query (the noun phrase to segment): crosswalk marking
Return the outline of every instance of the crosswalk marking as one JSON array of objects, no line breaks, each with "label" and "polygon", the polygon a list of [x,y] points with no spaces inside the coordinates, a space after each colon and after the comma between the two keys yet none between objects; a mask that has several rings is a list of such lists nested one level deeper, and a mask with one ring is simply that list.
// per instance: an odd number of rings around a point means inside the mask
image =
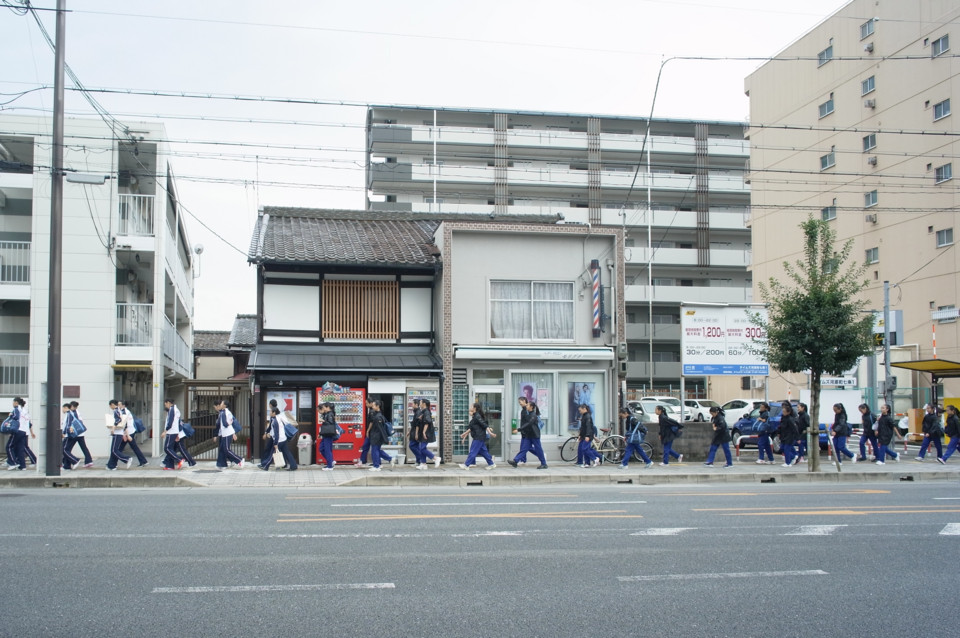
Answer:
[{"label": "crosswalk marking", "polygon": [[695,530],[698,528],[648,528],[650,529],[641,530],[630,535],[632,536],[674,536],[686,531]]},{"label": "crosswalk marking", "polygon": [[795,530],[784,534],[790,536],[829,536],[839,529],[847,526],[845,525],[808,525],[806,526],[801,526]]},{"label": "crosswalk marking", "polygon": [[950,523],[945,526],[939,533],[939,535],[956,536],[960,536],[960,523]]}]

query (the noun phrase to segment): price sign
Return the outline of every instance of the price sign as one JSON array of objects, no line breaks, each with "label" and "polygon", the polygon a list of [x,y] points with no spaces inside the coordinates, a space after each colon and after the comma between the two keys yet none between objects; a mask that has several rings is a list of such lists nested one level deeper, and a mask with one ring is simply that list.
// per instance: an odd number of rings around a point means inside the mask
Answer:
[{"label": "price sign", "polygon": [[681,332],[682,374],[688,376],[728,375],[735,376],[769,376],[769,365],[750,350],[749,346],[766,338],[764,330],[752,323],[747,313],[755,310],[740,306],[682,306],[681,311]]}]

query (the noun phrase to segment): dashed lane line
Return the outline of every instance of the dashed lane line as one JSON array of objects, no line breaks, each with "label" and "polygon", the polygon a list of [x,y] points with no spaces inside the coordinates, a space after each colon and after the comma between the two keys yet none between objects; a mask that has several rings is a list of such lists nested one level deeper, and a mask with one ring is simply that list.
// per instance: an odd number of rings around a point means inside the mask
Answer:
[{"label": "dashed lane line", "polygon": [[828,575],[828,572],[821,570],[799,570],[794,571],[747,572],[731,573],[672,574],[650,575],[618,577],[619,582],[681,581],[690,580],[713,580],[747,578],[773,578],[799,576],[817,576]]}]

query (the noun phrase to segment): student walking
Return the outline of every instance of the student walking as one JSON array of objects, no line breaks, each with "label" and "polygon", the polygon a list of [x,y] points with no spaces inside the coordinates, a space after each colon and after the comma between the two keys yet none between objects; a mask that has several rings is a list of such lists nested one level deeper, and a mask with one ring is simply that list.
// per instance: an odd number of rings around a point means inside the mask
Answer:
[{"label": "student walking", "polygon": [[956,406],[952,405],[947,405],[947,415],[945,433],[950,437],[950,441],[945,452],[939,461],[944,464],[957,449],[960,444],[960,418],[958,418],[958,411]]},{"label": "student walking", "polygon": [[[597,429],[595,425],[588,405],[584,403],[580,403],[578,409],[580,416],[580,426],[578,434],[579,439],[578,450],[578,460],[577,467],[587,468],[598,465],[602,462],[602,457],[597,451],[593,449],[593,441],[597,435]],[[528,401],[528,405],[532,402]]]},{"label": "student walking", "polygon": [[[279,417],[281,413],[276,406],[271,409],[271,418],[270,423],[271,435],[274,442],[274,452],[279,451],[283,457],[288,471],[296,471],[298,467],[296,460],[288,447],[288,440],[284,426]],[[259,466],[264,470],[268,470],[270,465],[273,461],[272,453],[264,465]]]},{"label": "student walking", "polygon": [[866,449],[866,445],[869,440],[875,455],[875,460],[884,461],[883,457],[879,452],[879,445],[876,431],[877,429],[876,420],[868,405],[864,403],[858,406],[861,416],[861,425],[862,431],[859,444],[860,454],[857,460],[862,462],[868,460]]},{"label": "student walking", "polygon": [[672,449],[673,442],[681,433],[682,426],[679,422],[667,416],[663,405],[657,405],[656,408],[659,424],[659,436],[663,449],[663,459],[660,465],[667,466],[671,457],[677,458],[677,462],[682,462],[683,455],[676,452]]},{"label": "student walking", "polygon": [[[477,455],[481,456],[487,462],[486,469],[491,470],[497,467],[490,453],[486,442],[489,436],[495,436],[489,428],[480,403],[476,402],[469,408],[470,419],[467,430],[461,435],[461,439],[471,436],[472,440],[468,455],[464,463],[459,465],[463,470],[475,466]],[[513,461],[509,464],[516,467],[517,463]]]},{"label": "student walking", "polygon": [[367,441],[369,442],[371,463],[370,471],[381,471],[381,465],[383,460],[387,460],[388,464],[393,460],[383,452],[381,448],[389,442],[389,437],[385,423],[385,419],[382,413],[382,404],[380,400],[373,400],[370,405],[371,411],[370,417],[367,424]]},{"label": "student walking", "polygon": [[[365,467],[369,450],[372,444],[370,440],[369,431],[370,426],[373,415],[373,407],[374,403],[379,401],[368,396],[366,400],[367,416],[365,424],[366,428],[359,458],[355,462],[356,467],[361,468]],[[395,459],[381,449],[380,454],[380,460],[392,465]],[[380,402],[380,417],[383,421],[385,426],[386,420],[382,413],[382,402]],[[388,441],[381,444],[386,445]]]},{"label": "student walking", "polygon": [[[84,456],[84,463],[83,467],[91,469],[94,465],[92,456],[85,442],[85,430],[68,442],[69,450],[72,454],[73,445],[78,444]],[[76,401],[70,401],[70,408],[75,421],[78,421],[85,426],[85,423],[79,413],[79,403]]]},{"label": "student walking", "polygon": [[798,440],[798,453],[794,463],[795,465],[799,463],[804,462],[807,455],[807,438],[810,425],[810,419],[807,406],[804,402],[799,402],[797,406]]},{"label": "student walking", "polygon": [[419,403],[420,409],[419,417],[420,424],[415,439],[418,443],[417,453],[418,464],[417,469],[427,469],[427,459],[431,459],[434,463],[434,467],[438,467],[443,459],[438,455],[434,455],[428,448],[428,444],[436,441],[436,432],[431,410],[431,404],[429,400],[425,399],[421,399]]},{"label": "student walking", "polygon": [[648,432],[646,427],[636,417],[632,415],[627,407],[622,407],[619,411],[623,431],[627,443],[621,465],[621,469],[626,469],[634,453],[638,453],[647,468],[651,467],[653,464],[652,460],[646,455],[641,445],[645,436]]},{"label": "student walking", "polygon": [[138,460],[138,467],[148,466],[148,462],[138,445],[135,438],[137,433],[134,415],[127,408],[123,401],[111,402],[111,407],[115,408],[115,420],[118,415],[123,426],[123,443],[119,451],[123,452],[128,444]]},{"label": "student walking", "polygon": [[521,443],[519,452],[512,460],[508,460],[508,464],[515,468],[521,463],[526,463],[527,453],[531,452],[541,461],[537,469],[547,469],[547,465],[541,442],[540,412],[536,402],[523,399],[521,404],[523,408],[520,423],[518,430],[521,436]]},{"label": "student walking", "polygon": [[62,405],[62,413],[63,415],[61,427],[62,435],[62,459],[61,466],[63,470],[74,470],[80,463],[79,458],[71,454],[69,443],[70,438],[76,436],[72,415],[69,402]]},{"label": "student walking", "polygon": [[887,404],[881,405],[881,414],[877,421],[877,436],[879,447],[878,447],[876,465],[884,465],[886,456],[893,458],[896,462],[900,462],[900,455],[891,449],[895,431],[895,424],[891,415],[891,407]]},{"label": "student walking", "polygon": [[794,444],[799,436],[796,417],[793,410],[792,405],[787,401],[781,402],[781,422],[779,428],[779,433],[784,460],[783,467],[789,467],[793,465],[796,455]]},{"label": "student walking", "polygon": [[132,463],[132,458],[123,454],[122,450],[124,443],[124,431],[126,425],[121,415],[119,421],[115,418],[113,424],[107,426],[111,436],[111,453],[106,468],[112,471],[117,469],[118,463],[123,463],[129,469]]},{"label": "student walking", "polygon": [[718,449],[722,449],[724,453],[726,463],[723,467],[728,468],[733,466],[730,447],[731,437],[725,418],[725,414],[722,408],[715,405],[710,408],[711,419],[713,434],[705,465],[709,467],[713,466],[716,453]]},{"label": "student walking", "polygon": [[236,431],[234,427],[235,418],[229,409],[226,400],[223,400],[215,406],[218,411],[217,423],[218,429],[218,453],[216,462],[216,466],[221,469],[226,469],[232,461],[239,469],[243,469],[245,460],[233,452],[230,448],[230,442],[237,440]]},{"label": "student walking", "polygon": [[855,455],[847,449],[846,443],[851,431],[847,418],[847,414],[842,403],[836,403],[833,407],[835,415],[833,424],[830,429],[834,434],[834,449],[837,456],[837,461],[842,462],[842,455],[850,459],[854,464],[857,460]]},{"label": "student walking", "polygon": [[164,448],[165,456],[163,462],[163,470],[181,469],[184,459],[179,456],[178,451],[179,446],[178,439],[180,435],[180,414],[179,410],[172,399],[165,399],[164,404],[167,411],[164,433],[165,437],[164,442]]},{"label": "student walking", "polygon": [[769,412],[770,408],[769,404],[765,402],[760,402],[758,418],[759,424],[757,427],[758,433],[757,448],[758,446],[758,457],[757,464],[772,464],[774,460],[772,448],[770,440],[770,433]]},{"label": "student walking", "polygon": [[[332,471],[335,465],[333,454],[333,441],[337,437],[338,427],[336,421],[336,414],[335,407],[330,401],[322,404],[320,410],[322,422],[318,433],[320,437],[319,447],[318,451],[325,461],[325,465],[321,469],[324,471]],[[274,442],[279,441],[275,437]]]},{"label": "student walking", "polygon": [[22,471],[26,469],[27,449],[28,437],[36,438],[26,407],[26,401],[20,397],[14,397],[13,402],[13,409],[8,418],[17,425],[8,444],[8,470],[18,470]]},{"label": "student walking", "polygon": [[942,444],[943,431],[941,427],[941,421],[937,414],[936,406],[929,404],[925,404],[926,412],[923,418],[921,427],[923,434],[923,441],[918,455],[916,461],[923,461],[931,442],[936,446],[938,462],[943,463]]}]

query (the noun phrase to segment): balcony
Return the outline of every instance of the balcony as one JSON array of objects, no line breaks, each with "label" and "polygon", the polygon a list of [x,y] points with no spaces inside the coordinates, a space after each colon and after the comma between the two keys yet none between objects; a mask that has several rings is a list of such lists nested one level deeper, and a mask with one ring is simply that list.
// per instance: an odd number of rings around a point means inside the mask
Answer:
[{"label": "balcony", "polygon": [[166,230],[164,239],[165,243],[164,254],[168,274],[172,283],[176,290],[185,310],[186,314],[192,316],[194,300],[193,296],[192,275],[188,270],[181,252],[178,247],[173,230],[165,225]]},{"label": "balcony", "polygon": [[173,323],[164,314],[164,322],[162,344],[162,348],[164,359],[164,364],[181,375],[188,378],[192,375],[192,349],[179,333]]},{"label": "balcony", "polygon": [[[697,266],[697,250],[685,248],[654,248],[652,255],[654,265],[685,266]],[[751,251],[746,249],[709,249],[710,267],[728,267],[745,268],[750,265]],[[649,254],[647,247],[630,247],[625,249],[626,263],[643,265],[647,263]]]},{"label": "balcony", "polygon": [[[654,379],[671,378],[679,378],[681,375],[681,362],[653,362],[653,375]],[[628,379],[637,379],[641,381],[649,378],[650,361],[631,361],[627,363],[627,375]]]},{"label": "balcony", "polygon": [[153,305],[138,303],[117,303],[116,346],[152,346],[152,332],[153,324],[152,319]]},{"label": "balcony", "polygon": [[[752,289],[748,287],[728,286],[654,286],[652,290],[652,301],[662,303],[704,302],[715,303],[753,303]],[[646,285],[626,285],[624,295],[624,302],[628,303],[647,302],[650,298],[650,287]]]},{"label": "balcony", "polygon": [[117,236],[151,237],[154,235],[154,195],[120,194],[119,198]]},{"label": "balcony", "polygon": [[0,241],[0,300],[30,300],[30,272],[31,242]]},{"label": "balcony", "polygon": [[0,352],[0,396],[24,396],[28,394],[28,382],[29,352]]},{"label": "balcony", "polygon": [[[653,340],[657,342],[679,342],[681,339],[681,330],[679,324],[654,324],[653,329]],[[627,323],[625,330],[625,336],[628,341],[646,341],[650,339],[650,324],[644,323]]]}]

